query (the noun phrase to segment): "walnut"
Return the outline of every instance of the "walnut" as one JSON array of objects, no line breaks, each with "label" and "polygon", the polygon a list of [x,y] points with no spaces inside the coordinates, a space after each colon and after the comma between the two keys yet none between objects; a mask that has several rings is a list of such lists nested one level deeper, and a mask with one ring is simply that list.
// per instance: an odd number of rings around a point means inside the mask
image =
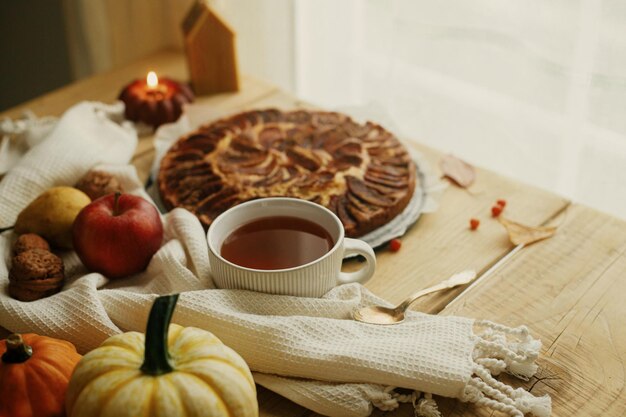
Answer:
[{"label": "walnut", "polygon": [[23,252],[33,249],[40,249],[50,251],[50,247],[48,243],[45,239],[38,235],[33,233],[27,233],[19,236],[13,246],[14,255],[18,255]]},{"label": "walnut", "polygon": [[97,199],[103,196],[117,192],[122,192],[124,191],[121,185],[117,179],[108,173],[100,171],[90,171],[79,180],[75,187],[76,188],[82,191],[90,197],[92,201]]},{"label": "walnut", "polygon": [[54,294],[60,291],[63,285],[64,277],[64,267],[62,259],[47,250],[37,248],[24,251],[13,258],[12,265],[9,274],[9,295],[12,297],[21,301],[34,301]]}]

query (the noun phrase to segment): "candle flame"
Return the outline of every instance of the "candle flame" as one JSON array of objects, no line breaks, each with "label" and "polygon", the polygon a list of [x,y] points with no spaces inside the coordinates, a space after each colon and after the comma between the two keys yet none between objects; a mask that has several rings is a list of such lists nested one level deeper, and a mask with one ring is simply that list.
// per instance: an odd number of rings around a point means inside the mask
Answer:
[{"label": "candle flame", "polygon": [[146,79],[147,84],[149,88],[153,88],[157,87],[158,83],[158,79],[157,75],[154,71],[150,71],[147,76]]}]

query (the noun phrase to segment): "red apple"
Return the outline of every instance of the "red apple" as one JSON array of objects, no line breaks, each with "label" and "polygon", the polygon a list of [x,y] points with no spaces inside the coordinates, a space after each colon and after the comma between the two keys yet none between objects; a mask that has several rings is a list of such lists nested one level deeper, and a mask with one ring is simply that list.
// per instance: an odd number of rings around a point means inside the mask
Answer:
[{"label": "red apple", "polygon": [[115,193],[99,198],[82,209],[76,218],[73,225],[73,240],[74,248],[82,262],[89,270],[101,273],[110,278],[119,278],[134,274],[144,270],[153,256],[160,247],[163,239],[163,227],[161,219],[155,207],[143,198],[128,194]]}]

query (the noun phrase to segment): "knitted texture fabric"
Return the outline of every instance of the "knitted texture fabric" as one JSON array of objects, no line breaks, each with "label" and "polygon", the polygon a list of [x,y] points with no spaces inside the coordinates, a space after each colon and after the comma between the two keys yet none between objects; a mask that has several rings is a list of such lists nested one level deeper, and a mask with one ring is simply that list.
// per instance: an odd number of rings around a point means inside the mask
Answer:
[{"label": "knitted texture fabric", "polygon": [[7,173],[0,183],[0,227],[7,227],[13,225],[19,212],[38,195],[50,187],[61,185],[72,185],[91,168],[98,164],[124,164],[129,162],[137,145],[137,135],[128,125],[115,123],[110,118],[112,111],[119,111],[113,107],[97,103],[83,102],[69,109],[59,121],[56,126],[44,141],[30,149],[20,160],[18,164]]},{"label": "knitted texture fabric", "polygon": [[[172,321],[181,325],[198,327],[212,332],[241,355],[251,368],[258,383],[316,412],[331,416],[368,416],[373,409],[392,410],[401,402],[412,402],[418,415],[435,416],[439,414],[431,394],[451,397],[489,407],[516,417],[531,412],[540,417],[550,414],[550,397],[536,397],[521,389],[515,390],[492,377],[504,371],[527,378],[536,371],[535,360],[541,345],[523,328],[512,329],[487,322],[476,323],[468,318],[435,316],[411,312],[404,323],[396,326],[379,326],[360,323],[350,319],[355,308],[375,304],[390,305],[358,284],[341,285],[320,298],[303,298],[215,288],[211,276],[205,232],[197,219],[185,209],[176,209],[164,216],[165,235],[164,244],[151,261],[146,271],[131,277],[111,281],[100,274],[87,271],[73,251],[63,253],[67,280],[61,293],[33,302],[21,302],[8,297],[7,290],[13,232],[0,235],[0,253],[4,256],[0,268],[0,325],[14,332],[33,332],[72,341],[82,354],[100,345],[107,337],[125,331],[144,331],[150,306],[157,294],[182,293]],[[20,184],[20,178],[39,186],[21,189],[19,205],[7,198],[0,199],[0,211],[11,210],[10,219],[49,185],[73,184],[100,159],[92,154],[104,151],[89,140],[73,143],[73,152],[80,153],[85,159],[72,160],[73,167],[59,166],[59,175],[54,165],[46,165],[47,158],[58,162],[63,149],[48,148],[47,152],[38,151],[41,169],[32,174],[19,163],[10,184]],[[148,198],[131,166],[124,165],[129,157],[126,143],[107,136],[109,155],[114,155],[113,147],[119,149],[117,165],[97,167],[115,175],[127,191]],[[49,139],[37,146],[49,145],[48,141],[71,129],[64,117]],[[37,165],[35,158],[27,154],[24,159],[30,166]],[[395,386],[414,391],[409,396],[396,391]],[[17,188],[5,188],[4,179],[0,186],[9,193]],[[44,175],[56,178],[53,182],[38,177]]]}]

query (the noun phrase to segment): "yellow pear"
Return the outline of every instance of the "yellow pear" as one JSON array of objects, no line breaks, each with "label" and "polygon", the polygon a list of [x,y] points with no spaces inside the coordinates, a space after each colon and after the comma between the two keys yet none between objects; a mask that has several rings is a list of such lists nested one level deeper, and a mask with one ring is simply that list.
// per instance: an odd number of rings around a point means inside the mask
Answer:
[{"label": "yellow pear", "polygon": [[48,189],[34,200],[24,209],[19,213],[14,229],[17,234],[35,233],[46,239],[52,246],[60,248],[72,248],[72,225],[80,210],[91,202],[90,198],[83,192],[73,187],[61,186]]}]

